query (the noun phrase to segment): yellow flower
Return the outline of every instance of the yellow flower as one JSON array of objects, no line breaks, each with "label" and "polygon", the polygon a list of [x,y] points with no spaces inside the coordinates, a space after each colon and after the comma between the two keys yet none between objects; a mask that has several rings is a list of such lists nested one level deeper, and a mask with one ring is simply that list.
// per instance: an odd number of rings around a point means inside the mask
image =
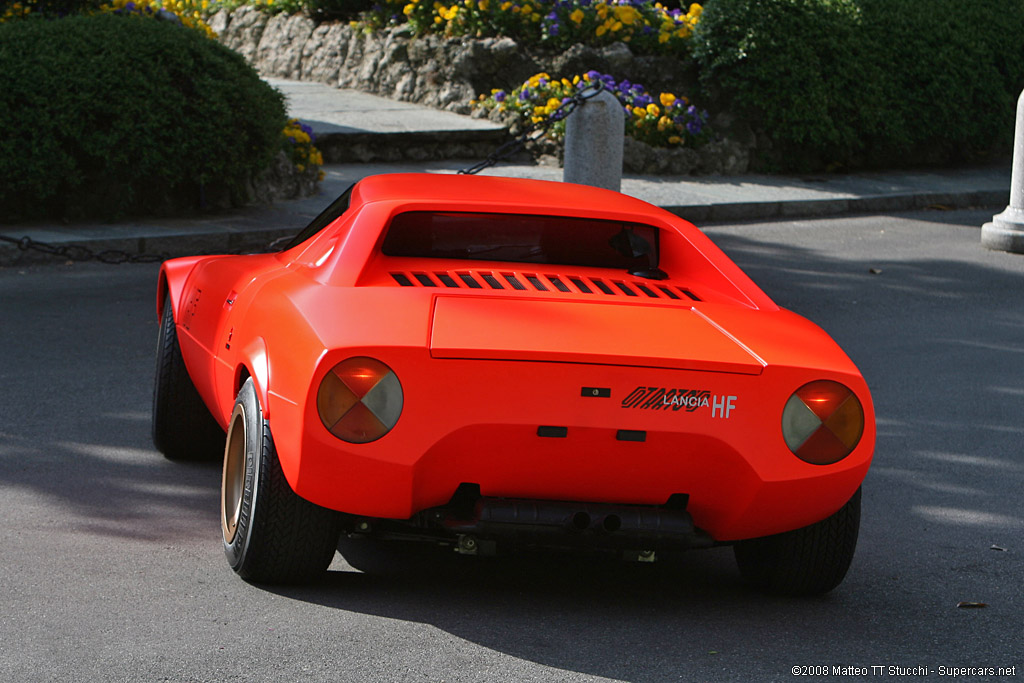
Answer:
[{"label": "yellow flower", "polygon": [[545,72],[540,72],[531,77],[528,81],[529,86],[533,88],[539,87],[541,79],[550,80],[549,74]]},{"label": "yellow flower", "polygon": [[635,107],[632,111],[633,116],[637,118],[643,118],[647,113],[646,109],[642,107]]},{"label": "yellow flower", "polygon": [[584,16],[584,12],[578,8],[569,15],[570,20],[578,24],[582,23]]},{"label": "yellow flower", "polygon": [[646,112],[653,116],[660,116],[660,108],[656,104],[652,103],[646,107]]},{"label": "yellow flower", "polygon": [[614,7],[614,13],[617,19],[626,25],[633,25],[636,20],[640,17],[639,11],[631,5],[618,5]]},{"label": "yellow flower", "polygon": [[522,7],[521,12],[528,15],[528,14],[532,13],[533,9],[531,5],[527,4],[526,4]]},{"label": "yellow flower", "polygon": [[658,39],[659,43],[662,44],[667,43],[670,38],[669,34],[664,33],[660,33]]},{"label": "yellow flower", "polygon": [[608,29],[606,25],[602,24],[603,25],[598,26],[596,30],[596,34],[597,36],[601,36],[605,34],[606,33]]},{"label": "yellow flower", "polygon": [[662,105],[666,107],[670,107],[676,102],[676,97],[671,93],[661,93],[660,98],[659,98]]},{"label": "yellow flower", "polygon": [[670,136],[667,141],[671,144],[679,144],[683,141],[682,140],[679,136]]},{"label": "yellow flower", "polygon": [[551,97],[546,103],[548,108],[554,110],[561,106],[561,101],[557,98]]},{"label": "yellow flower", "polygon": [[670,127],[674,125],[671,119],[666,116],[662,116],[658,121],[658,130],[662,132],[666,130]]}]

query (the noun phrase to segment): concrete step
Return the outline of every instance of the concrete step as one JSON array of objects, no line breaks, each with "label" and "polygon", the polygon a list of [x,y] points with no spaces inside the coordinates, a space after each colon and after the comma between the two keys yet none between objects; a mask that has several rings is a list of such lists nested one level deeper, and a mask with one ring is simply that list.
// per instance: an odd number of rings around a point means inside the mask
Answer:
[{"label": "concrete step", "polygon": [[438,110],[411,103],[396,101],[353,90],[335,88],[325,84],[269,78],[265,80],[285,95],[290,116],[310,126],[316,136],[316,144],[323,154],[326,163],[415,162],[451,159],[481,160],[509,138],[504,128],[490,121]]}]

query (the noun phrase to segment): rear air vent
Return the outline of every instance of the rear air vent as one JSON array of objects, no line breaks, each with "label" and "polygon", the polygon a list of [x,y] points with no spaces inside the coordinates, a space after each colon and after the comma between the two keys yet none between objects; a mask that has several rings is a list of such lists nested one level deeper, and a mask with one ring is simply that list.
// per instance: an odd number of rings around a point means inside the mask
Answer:
[{"label": "rear air vent", "polygon": [[430,278],[430,276],[424,273],[414,273],[413,275],[420,284],[427,287],[437,287],[436,283]]},{"label": "rear air vent", "polygon": [[479,282],[474,279],[471,274],[467,273],[459,273],[459,278],[464,282],[466,286],[472,289],[481,289],[482,287]]},{"label": "rear air vent", "polygon": [[518,279],[512,273],[506,273],[502,275],[510,285],[516,290],[525,290],[526,286]]},{"label": "rear air vent", "polygon": [[459,286],[457,282],[449,275],[446,273],[437,273],[435,274],[445,287],[452,288],[458,288]]},{"label": "rear air vent", "polygon": [[685,305],[702,299],[689,289],[671,284],[653,284],[639,280],[608,279],[578,275],[562,275],[521,272],[455,271],[426,272],[406,271],[389,273],[392,279],[402,287],[419,287],[486,290],[500,290],[507,293],[522,292],[529,294],[545,293],[556,296],[566,295],[590,299],[601,299],[606,297],[635,298],[659,301],[663,303],[678,302]]},{"label": "rear air vent", "polygon": [[481,273],[481,276],[488,285],[493,289],[504,289],[503,285],[490,273]]}]

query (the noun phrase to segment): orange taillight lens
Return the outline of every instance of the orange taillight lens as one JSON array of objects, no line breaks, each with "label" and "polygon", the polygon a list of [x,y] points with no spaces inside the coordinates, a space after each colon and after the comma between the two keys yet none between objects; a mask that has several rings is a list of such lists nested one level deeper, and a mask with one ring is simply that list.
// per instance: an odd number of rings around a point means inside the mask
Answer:
[{"label": "orange taillight lens", "polygon": [[782,432],[787,445],[796,456],[809,463],[823,465],[835,463],[850,454],[858,444],[864,429],[864,412],[860,401],[850,389],[840,383],[829,380],[818,380],[804,385],[791,396],[784,409],[782,419]]},{"label": "orange taillight lens", "polygon": [[367,357],[353,357],[340,362],[331,369],[321,382],[317,396],[317,407],[320,418],[324,425],[334,436],[351,443],[367,443],[382,437],[394,427],[401,414],[404,399],[401,385],[395,373],[383,362]]}]

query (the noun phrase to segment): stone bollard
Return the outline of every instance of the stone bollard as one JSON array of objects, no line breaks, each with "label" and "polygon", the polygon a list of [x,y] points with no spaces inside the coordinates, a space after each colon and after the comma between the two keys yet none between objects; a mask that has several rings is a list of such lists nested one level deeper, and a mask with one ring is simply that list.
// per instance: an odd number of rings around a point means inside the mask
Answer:
[{"label": "stone bollard", "polygon": [[1019,253],[1024,253],[1024,93],[1023,91],[1017,103],[1015,134],[1012,168],[1010,203],[1002,213],[994,216],[991,222],[985,223],[982,228],[981,242],[983,246],[991,249]]},{"label": "stone bollard", "polygon": [[582,184],[619,191],[621,187],[625,122],[624,110],[617,98],[608,91],[603,91],[585,101],[566,119],[565,145],[563,175],[563,182]]}]

